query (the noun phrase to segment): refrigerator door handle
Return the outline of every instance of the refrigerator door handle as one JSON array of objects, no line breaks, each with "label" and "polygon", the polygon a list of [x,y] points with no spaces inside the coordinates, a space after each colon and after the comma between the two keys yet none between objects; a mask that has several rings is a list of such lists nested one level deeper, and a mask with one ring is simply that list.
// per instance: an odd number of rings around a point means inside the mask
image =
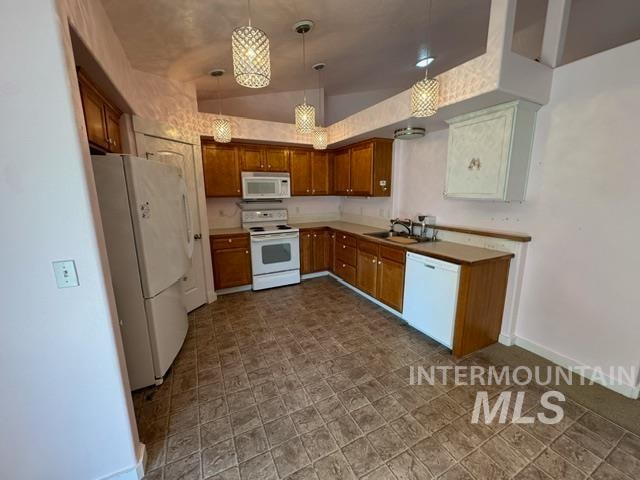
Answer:
[{"label": "refrigerator door handle", "polygon": [[188,258],[192,258],[194,246],[194,238],[190,210],[186,190],[186,185],[183,180],[181,183],[181,191],[185,220],[186,228],[187,250],[187,254]]}]

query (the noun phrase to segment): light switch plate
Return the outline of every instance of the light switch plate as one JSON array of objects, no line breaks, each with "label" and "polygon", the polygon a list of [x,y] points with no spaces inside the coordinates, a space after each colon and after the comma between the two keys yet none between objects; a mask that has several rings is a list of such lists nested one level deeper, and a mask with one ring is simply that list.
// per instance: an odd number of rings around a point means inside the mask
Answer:
[{"label": "light switch plate", "polygon": [[79,285],[75,264],[74,260],[68,260],[64,261],[57,261],[53,262],[54,272],[58,288],[64,288],[75,287]]}]

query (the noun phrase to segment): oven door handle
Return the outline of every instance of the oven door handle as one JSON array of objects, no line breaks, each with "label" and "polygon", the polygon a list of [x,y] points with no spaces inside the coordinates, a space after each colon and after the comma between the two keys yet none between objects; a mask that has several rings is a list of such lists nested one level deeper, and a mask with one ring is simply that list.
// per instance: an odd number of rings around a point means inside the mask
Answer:
[{"label": "oven door handle", "polygon": [[252,236],[251,239],[252,242],[262,242],[275,240],[296,239],[300,236],[297,234],[293,234],[295,235],[270,235]]}]

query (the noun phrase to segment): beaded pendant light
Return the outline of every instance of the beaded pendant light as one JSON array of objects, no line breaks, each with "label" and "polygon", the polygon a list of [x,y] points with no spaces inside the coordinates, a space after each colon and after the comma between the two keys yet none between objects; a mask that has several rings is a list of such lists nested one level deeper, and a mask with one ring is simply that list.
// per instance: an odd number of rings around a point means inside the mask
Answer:
[{"label": "beaded pendant light", "polygon": [[[438,80],[434,78],[428,79],[428,68],[425,69],[425,78],[415,83],[412,88],[411,97],[411,111],[413,117],[428,117],[434,115],[438,110],[440,86]],[[428,35],[430,35],[431,21],[431,0],[428,0],[428,16],[427,29]]]},{"label": "beaded pendant light", "polygon": [[220,77],[225,73],[225,69],[215,69],[210,72],[210,74],[217,79],[217,90],[219,105],[219,118],[212,121],[213,131],[213,136],[215,141],[221,143],[229,143],[232,138],[232,133],[231,122],[227,119],[222,117],[222,103],[220,91]]},{"label": "beaded pendant light", "polygon": [[[307,104],[306,89],[303,85],[303,103],[296,106],[294,111],[295,119],[296,131],[303,134],[312,133],[315,128],[315,106]],[[306,61],[305,38],[305,34],[312,30],[313,22],[309,20],[304,20],[294,24],[294,30],[302,36],[302,48],[303,74],[306,75]]]},{"label": "beaded pendant light", "polygon": [[249,22],[248,26],[239,27],[235,29],[232,34],[232,50],[234,73],[235,78],[238,84],[250,88],[262,88],[269,85],[271,73],[270,66],[270,53],[269,40],[264,31],[252,26],[251,19],[250,0],[247,1],[248,6]]},{"label": "beaded pendant light", "polygon": [[323,63],[317,63],[311,67],[318,72],[318,105],[320,109],[319,124],[314,130],[313,135],[313,148],[317,150],[325,150],[328,145],[328,130],[322,126],[324,120],[323,113],[323,102],[321,98],[321,89],[320,72],[326,65]]}]

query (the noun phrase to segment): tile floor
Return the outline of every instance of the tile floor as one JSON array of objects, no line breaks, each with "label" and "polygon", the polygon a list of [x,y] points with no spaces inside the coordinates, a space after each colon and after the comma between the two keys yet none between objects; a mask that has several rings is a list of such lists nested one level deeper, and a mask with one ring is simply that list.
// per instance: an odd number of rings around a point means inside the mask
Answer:
[{"label": "tile floor", "polygon": [[[188,338],[163,386],[135,392],[134,399],[141,440],[147,444],[147,480],[236,479],[399,479],[491,480],[500,479],[640,479],[640,438],[569,400],[565,406],[565,419],[557,425],[473,424],[469,422],[476,391],[487,387],[408,385],[408,365],[454,364],[446,351],[427,338],[327,276],[294,286],[256,293],[248,292],[220,297],[218,301],[191,314]],[[541,387],[527,387],[526,411],[537,412]],[[484,364],[480,355],[463,360],[461,364]],[[502,387],[490,387],[490,395],[497,395]]]}]

